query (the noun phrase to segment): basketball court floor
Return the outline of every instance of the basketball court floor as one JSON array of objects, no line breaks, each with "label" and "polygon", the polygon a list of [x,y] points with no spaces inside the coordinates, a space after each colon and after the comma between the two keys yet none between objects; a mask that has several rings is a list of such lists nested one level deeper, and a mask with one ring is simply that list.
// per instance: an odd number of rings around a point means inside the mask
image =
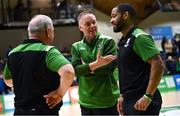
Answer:
[{"label": "basketball court floor", "polygon": [[[180,91],[172,91],[170,92],[163,93],[161,94],[162,96],[163,101],[162,108],[162,113],[159,115],[164,116],[180,116]],[[66,103],[61,109],[59,113],[60,113],[60,116],[79,116],[81,115],[80,110],[79,104],[66,105]]]}]

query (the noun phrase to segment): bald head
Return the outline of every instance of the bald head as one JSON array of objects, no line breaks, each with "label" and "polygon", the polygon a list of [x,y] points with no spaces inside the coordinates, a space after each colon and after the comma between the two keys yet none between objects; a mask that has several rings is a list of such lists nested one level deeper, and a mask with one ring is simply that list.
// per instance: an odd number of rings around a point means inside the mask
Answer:
[{"label": "bald head", "polygon": [[42,31],[48,28],[49,27],[53,27],[53,23],[50,17],[49,17],[45,15],[36,15],[36,16],[32,18],[28,25],[28,30],[29,34],[37,34],[37,33]]}]

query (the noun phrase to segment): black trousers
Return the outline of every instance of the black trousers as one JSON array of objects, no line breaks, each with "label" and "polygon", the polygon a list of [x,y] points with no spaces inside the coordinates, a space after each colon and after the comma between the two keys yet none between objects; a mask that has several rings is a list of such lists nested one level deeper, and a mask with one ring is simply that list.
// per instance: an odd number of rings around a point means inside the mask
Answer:
[{"label": "black trousers", "polygon": [[47,109],[38,109],[40,108],[36,109],[32,108],[34,109],[26,109],[28,108],[24,109],[20,108],[15,108],[14,115],[14,116],[23,115],[49,115],[53,116],[51,115],[55,116],[59,116],[58,112],[60,111],[51,110]]},{"label": "black trousers", "polygon": [[127,96],[124,96],[123,103],[123,111],[124,115],[159,115],[162,103],[162,99],[160,94],[159,91],[156,91],[153,97],[152,101],[148,107],[146,111],[139,111],[134,108],[135,103],[143,96],[143,94],[139,94],[139,96],[137,93],[130,97],[131,96],[125,97]]},{"label": "black trousers", "polygon": [[115,106],[108,108],[87,108],[81,105],[80,104],[81,112],[82,116],[93,115],[115,115],[119,116],[119,114],[117,110],[117,103]]}]

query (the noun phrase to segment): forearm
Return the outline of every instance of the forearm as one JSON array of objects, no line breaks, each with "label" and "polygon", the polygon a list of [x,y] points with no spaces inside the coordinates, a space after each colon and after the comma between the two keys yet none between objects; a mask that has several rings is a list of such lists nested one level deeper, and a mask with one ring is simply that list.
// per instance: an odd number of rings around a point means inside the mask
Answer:
[{"label": "forearm", "polygon": [[113,73],[114,69],[115,71],[116,66],[117,66],[115,62],[113,62],[105,66],[99,68],[94,71],[96,73],[94,74],[102,75],[100,74],[104,74],[107,73],[105,74],[112,73]]},{"label": "forearm", "polygon": [[73,80],[72,76],[69,76],[65,77],[61,77],[61,78],[60,82],[61,80],[60,85],[58,92],[59,90],[60,95],[64,96],[64,95],[71,85],[73,81]]},{"label": "forearm", "polygon": [[158,60],[153,61],[151,65],[150,79],[149,82],[148,86],[146,90],[146,92],[152,95],[154,94],[156,90],[158,85],[160,82],[164,69],[164,65],[161,59],[162,58],[158,58]]},{"label": "forearm", "polygon": [[87,75],[91,73],[91,71],[89,67],[89,64],[80,64],[82,65],[73,66],[75,67],[76,75],[77,76]]},{"label": "forearm", "polygon": [[[74,67],[76,72],[76,76],[86,75],[91,74],[95,71],[99,69],[100,71],[101,73],[102,69],[99,68],[101,68],[105,66],[105,68],[102,68],[108,70],[109,72],[110,67],[108,66],[111,66],[107,64],[109,64],[114,60],[116,59],[116,55],[108,55],[103,57],[99,55],[98,56],[97,60],[92,62],[88,64],[87,62],[87,64],[83,64],[79,61],[75,61],[73,62],[72,63]],[[97,72],[99,72],[98,70]]]},{"label": "forearm", "polygon": [[[58,94],[62,96],[64,96],[64,95],[68,89],[71,85],[73,81],[75,74],[74,75],[74,70],[72,66],[68,67],[62,71],[59,72],[61,72],[60,75],[61,75],[60,84],[58,90]],[[67,69],[68,68],[70,69]]]},{"label": "forearm", "polygon": [[98,75],[105,74],[105,72],[108,73],[112,73],[115,68],[116,67],[112,64],[109,64],[105,66],[102,67],[94,66],[94,64],[82,64],[84,65],[79,65],[75,67],[76,72],[76,76],[80,76],[85,75],[93,74],[93,72]]},{"label": "forearm", "polygon": [[107,65],[94,70],[93,72],[88,65],[89,64],[85,65],[80,65],[75,68],[76,72],[76,76],[88,75],[93,74],[98,75],[102,75],[112,73],[116,66],[117,65],[111,64],[109,64]]},{"label": "forearm", "polygon": [[113,69],[112,68],[110,64],[113,64],[113,60],[117,59],[116,58],[116,55],[111,55],[103,56],[105,57],[100,56],[100,52],[99,51],[97,58],[97,60],[89,64],[90,69],[92,72],[96,71],[97,72],[101,72],[102,70],[105,71],[106,69],[106,71],[110,70],[111,72],[113,71],[109,69]]}]

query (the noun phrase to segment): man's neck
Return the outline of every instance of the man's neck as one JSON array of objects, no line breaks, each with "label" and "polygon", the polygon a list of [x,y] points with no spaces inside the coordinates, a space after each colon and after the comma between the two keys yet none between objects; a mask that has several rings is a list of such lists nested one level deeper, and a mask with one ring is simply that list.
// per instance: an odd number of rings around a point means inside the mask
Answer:
[{"label": "man's neck", "polygon": [[91,37],[87,38],[89,37],[85,37],[87,42],[90,43],[95,39],[95,35],[94,37],[89,38]]},{"label": "man's neck", "polygon": [[35,34],[31,34],[30,36],[29,34],[29,39],[38,39],[38,36]]},{"label": "man's neck", "polygon": [[121,31],[123,35],[123,37],[127,37],[126,36],[132,27],[134,27],[134,24],[128,26],[122,31]]}]

